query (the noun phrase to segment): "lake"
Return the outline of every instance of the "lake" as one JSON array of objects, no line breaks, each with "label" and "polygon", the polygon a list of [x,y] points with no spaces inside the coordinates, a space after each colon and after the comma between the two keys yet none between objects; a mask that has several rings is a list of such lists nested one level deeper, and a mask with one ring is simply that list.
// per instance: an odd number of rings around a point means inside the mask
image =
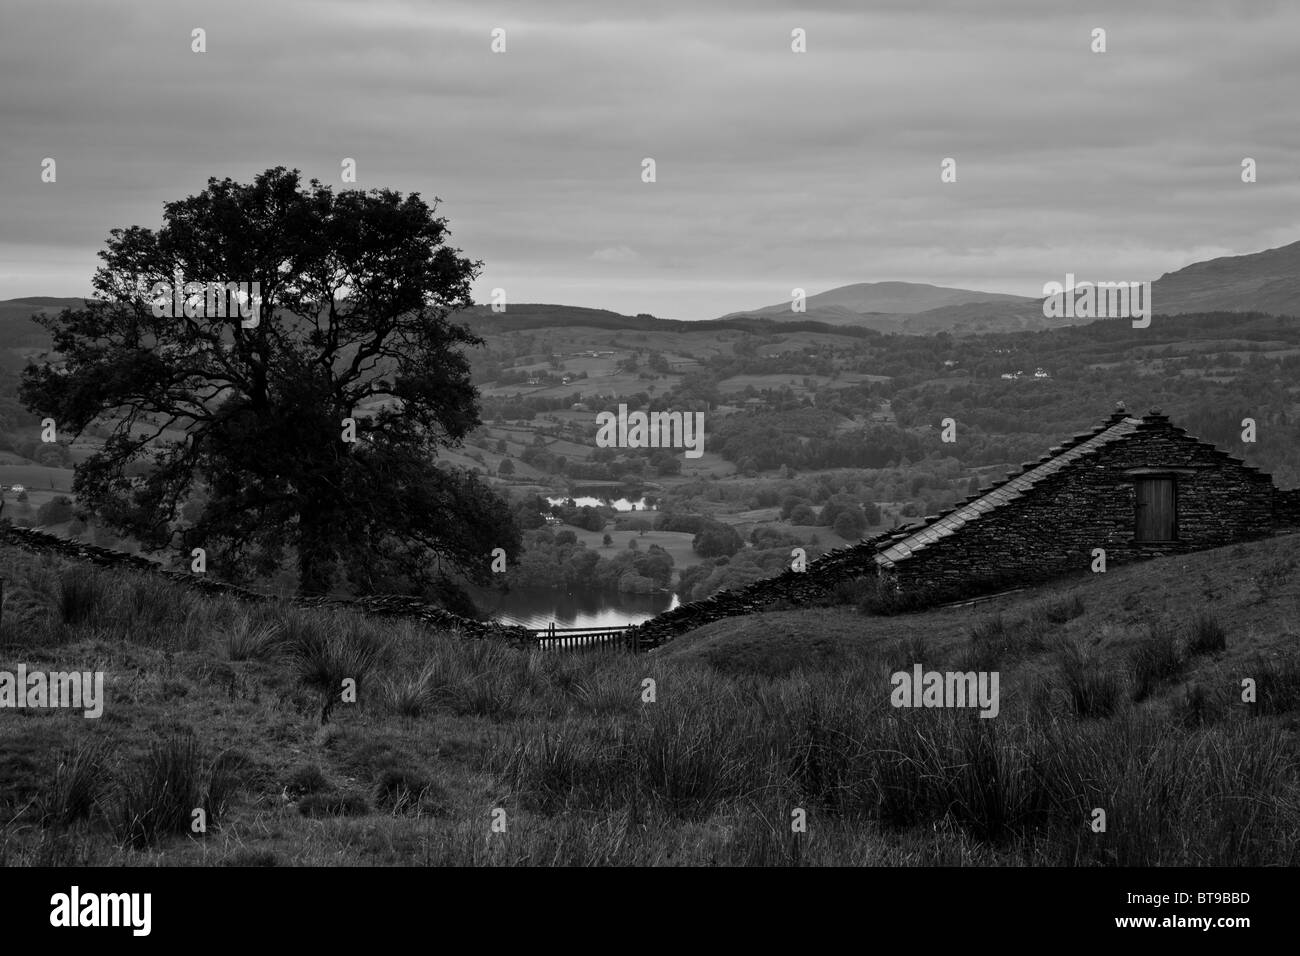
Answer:
[{"label": "lake", "polygon": [[492,591],[475,591],[474,601],[495,620],[532,629],[544,629],[553,623],[556,628],[580,628],[617,627],[640,623],[681,604],[676,594],[625,594],[601,589],[584,589],[567,592],[551,589],[530,589],[516,588],[507,593]]},{"label": "lake", "polygon": [[549,505],[563,504],[571,500],[575,507],[594,507],[607,506],[621,512],[641,510],[647,510],[645,498],[630,500],[626,498],[611,499],[588,496],[579,496],[571,499],[564,497],[549,497],[545,499]]}]

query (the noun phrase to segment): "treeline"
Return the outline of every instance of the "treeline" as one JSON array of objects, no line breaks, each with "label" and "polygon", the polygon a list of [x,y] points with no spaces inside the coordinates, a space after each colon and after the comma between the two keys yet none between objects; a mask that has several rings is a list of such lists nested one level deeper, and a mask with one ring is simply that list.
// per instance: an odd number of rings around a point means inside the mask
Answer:
[{"label": "treeline", "polygon": [[572,531],[543,528],[525,533],[523,551],[517,564],[507,570],[505,581],[511,587],[564,588],[600,588],[616,590],[622,593],[651,593],[670,586],[674,570],[672,557],[661,547],[653,545],[646,549],[624,549],[606,556],[586,547]]},{"label": "treeline", "polygon": [[[783,546],[769,549],[748,549],[729,557],[723,556],[682,571],[678,586],[678,594],[683,603],[701,600],[720,590],[740,588],[755,581],[774,576],[781,573],[791,566],[791,548]],[[809,559],[815,556],[809,552]]]},{"label": "treeline", "polygon": [[478,306],[470,310],[474,330],[481,335],[550,328],[587,327],[606,330],[647,332],[666,331],[683,334],[732,330],[764,335],[809,332],[856,338],[878,338],[882,333],[872,329],[835,325],[810,320],[782,321],[746,317],[701,321],[662,319],[646,313],[630,316],[603,310],[556,305],[532,304],[510,304],[504,313],[494,313],[488,306]]},{"label": "treeline", "polygon": [[805,407],[789,411],[748,413],[727,416],[714,424],[706,447],[745,470],[754,469],[762,471],[788,466],[797,470],[819,470],[839,468],[878,468],[895,466],[903,459],[918,459],[935,450],[935,439],[885,426],[870,426],[845,433],[841,430],[846,420],[834,411]]}]

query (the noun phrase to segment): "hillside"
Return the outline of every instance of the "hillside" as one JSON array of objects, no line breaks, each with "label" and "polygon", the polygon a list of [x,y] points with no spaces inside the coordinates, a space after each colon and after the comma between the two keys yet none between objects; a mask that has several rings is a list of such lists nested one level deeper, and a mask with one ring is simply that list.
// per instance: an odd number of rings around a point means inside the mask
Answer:
[{"label": "hillside", "polygon": [[[1031,331],[1076,324],[1087,324],[1090,319],[1046,319],[1040,299],[911,283],[881,282],[846,285],[807,297],[807,313],[797,317],[839,325],[850,325],[888,333],[931,334],[943,331],[964,335],[986,332]],[[1152,281],[1152,298],[1155,314],[1167,316],[1218,311],[1296,315],[1300,310],[1300,241],[1279,248],[1197,262]],[[777,318],[793,317],[788,302],[725,316],[731,318],[766,316]],[[1113,276],[1110,281],[1139,279],[1132,276]],[[1078,280],[1105,278],[1080,275]]]},{"label": "hillside", "polygon": [[1247,255],[1224,257],[1198,262],[1171,273],[1166,273],[1153,283],[1152,296],[1157,311],[1166,315],[1211,311],[1262,312],[1284,315],[1297,315],[1300,311],[1300,241],[1285,246]]},{"label": "hillside", "polygon": [[[1162,561],[1009,597],[972,611],[945,610],[881,621],[842,607],[781,612],[716,624],[649,656],[528,653],[419,624],[269,605],[254,607],[177,586],[154,574],[95,568],[0,547],[0,573],[7,581],[0,634],[0,672],[94,670],[105,674],[100,720],[70,709],[3,712],[7,743],[0,753],[0,865],[322,865],[346,857],[359,864],[902,865],[1295,865],[1300,862],[1300,656],[1297,652],[1296,536]],[[898,709],[889,705],[892,670],[949,663],[1002,673],[998,716],[988,720],[967,709]],[[809,832],[790,840],[790,807],[807,812]],[[1108,812],[1109,828],[1099,835],[1084,825],[1098,807]],[[1258,681],[1256,703],[1240,702],[1241,678]],[[207,808],[205,830],[190,829],[194,807]],[[358,682],[355,703],[338,694],[347,677]]]},{"label": "hillside", "polygon": [[[885,281],[850,284],[808,296],[806,300],[807,317],[824,316],[837,318],[842,322],[859,322],[866,316],[872,323],[892,316],[912,315],[942,308],[967,304],[1022,305],[1036,301],[1020,296],[939,286],[923,283]],[[790,302],[776,304],[736,313],[731,315],[792,317]]]},{"label": "hillside", "polygon": [[[653,654],[677,662],[701,662],[725,672],[779,674],[812,664],[820,668],[844,666],[883,647],[925,648],[922,657],[927,667],[958,665],[969,649],[971,628],[985,622],[1030,621],[1044,607],[1078,605],[1078,613],[1051,630],[1050,640],[1084,639],[1111,661],[1118,661],[1147,639],[1149,630],[1185,629],[1198,614],[1211,609],[1235,634],[1226,651],[1212,660],[1196,660],[1180,677],[1181,685],[1223,680],[1227,668],[1249,669],[1252,659],[1300,654],[1300,623],[1294,612],[1300,604],[1300,534],[1288,534],[1261,541],[1112,568],[1105,574],[1076,576],[1055,583],[919,613],[883,617],[867,615],[850,606],[777,611],[716,621],[669,641]],[[1039,668],[1050,655],[1048,644],[1025,656],[1021,666]],[[1178,695],[1161,695],[1165,706]]]}]

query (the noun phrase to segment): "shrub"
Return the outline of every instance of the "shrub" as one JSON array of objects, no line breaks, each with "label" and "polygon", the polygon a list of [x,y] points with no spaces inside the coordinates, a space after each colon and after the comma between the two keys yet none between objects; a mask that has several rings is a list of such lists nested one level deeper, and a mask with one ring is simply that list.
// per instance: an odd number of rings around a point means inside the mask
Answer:
[{"label": "shrub", "polygon": [[381,771],[375,783],[374,792],[375,805],[393,814],[407,813],[422,814],[439,814],[445,810],[444,795],[440,789],[419,772],[405,767],[390,766]]},{"label": "shrub", "polygon": [[292,772],[284,786],[284,791],[292,798],[297,798],[313,794],[332,791],[335,787],[326,777],[320,767],[315,764],[310,764],[299,767]]},{"label": "shrub", "polygon": [[838,536],[846,540],[859,540],[866,529],[866,522],[860,511],[843,511],[835,518],[833,529]]},{"label": "shrub", "polygon": [[788,519],[791,524],[798,526],[812,526],[817,525],[818,521],[817,514],[811,506],[807,504],[800,504],[791,511]]},{"label": "shrub", "polygon": [[1062,624],[1082,615],[1086,609],[1081,597],[1076,594],[1066,597],[1062,597],[1044,602],[1039,608],[1044,619],[1051,624]]},{"label": "shrub", "polygon": [[74,510],[72,502],[67,496],[60,495],[37,508],[37,524],[43,526],[55,525],[70,521],[74,518]]}]

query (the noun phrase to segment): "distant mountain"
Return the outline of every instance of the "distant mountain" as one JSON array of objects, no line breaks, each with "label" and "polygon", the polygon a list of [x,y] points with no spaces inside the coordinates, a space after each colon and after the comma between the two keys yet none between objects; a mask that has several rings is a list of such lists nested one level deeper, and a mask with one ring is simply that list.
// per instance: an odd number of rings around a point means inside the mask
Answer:
[{"label": "distant mountain", "polygon": [[[893,314],[915,314],[943,307],[974,303],[1023,303],[1034,301],[1021,296],[937,286],[929,284],[892,281],[849,284],[807,297],[806,304],[809,311],[818,310],[830,314],[839,310],[843,315],[872,313]],[[789,301],[753,310],[745,314],[791,314]]]},{"label": "distant mountain", "polygon": [[1043,327],[1040,301],[1029,297],[907,282],[883,281],[847,285],[809,296],[803,313],[792,312],[790,303],[786,302],[749,311],[728,314],[724,319],[763,318],[781,321],[812,321],[844,326],[856,326],[883,332],[929,333],[945,330],[976,331],[1004,331],[1014,329]]},{"label": "distant mountain", "polygon": [[0,301],[0,348],[43,348],[48,346],[49,337],[43,328],[31,321],[32,314],[58,312],[67,307],[82,308],[85,300],[78,298],[27,297]]},{"label": "distant mountain", "polygon": [[[910,282],[883,281],[849,284],[807,297],[805,313],[792,313],[788,302],[728,314],[715,321],[730,327],[759,331],[767,323],[853,327],[858,334],[887,333],[932,334],[943,330],[958,334],[1038,330],[1090,322],[1092,318],[1045,318],[1041,299]],[[1300,241],[1276,249],[1198,262],[1164,275],[1152,283],[1152,301],[1157,315],[1228,311],[1300,316]],[[607,310],[552,304],[509,304],[505,313],[493,313],[488,305],[475,306],[466,315],[472,327],[481,332],[573,325],[614,329],[683,328],[695,324],[645,315],[627,316]],[[25,297],[0,302],[0,346],[39,345],[47,340],[39,328],[27,321],[34,312],[82,306],[82,298]],[[1078,276],[1079,280],[1140,279],[1136,276]],[[1062,281],[1065,276],[1049,276],[1044,281]]]},{"label": "distant mountain", "polygon": [[14,319],[27,320],[35,313],[40,312],[58,311],[67,307],[83,308],[85,300],[80,298],[64,298],[37,296],[4,300],[0,300],[0,320]]},{"label": "distant mountain", "polygon": [[1255,311],[1283,315],[1300,315],[1300,241],[1285,246],[1247,255],[1224,257],[1198,262],[1160,277],[1152,285],[1152,300],[1156,314],[1173,314],[1216,311]]},{"label": "distant mountain", "polygon": [[[792,313],[788,302],[747,312],[732,313],[724,318],[763,317],[780,321],[805,320],[864,327],[883,332],[925,334],[946,331],[962,334],[1044,329],[1094,321],[1090,318],[1045,318],[1041,299],[901,282],[851,284],[808,297],[806,313]],[[1160,277],[1152,283],[1152,300],[1157,316],[1222,311],[1300,315],[1300,241],[1286,246],[1256,253],[1198,262]],[[1111,278],[1079,275],[1078,281]],[[1064,276],[1049,278],[1062,282]]]}]

